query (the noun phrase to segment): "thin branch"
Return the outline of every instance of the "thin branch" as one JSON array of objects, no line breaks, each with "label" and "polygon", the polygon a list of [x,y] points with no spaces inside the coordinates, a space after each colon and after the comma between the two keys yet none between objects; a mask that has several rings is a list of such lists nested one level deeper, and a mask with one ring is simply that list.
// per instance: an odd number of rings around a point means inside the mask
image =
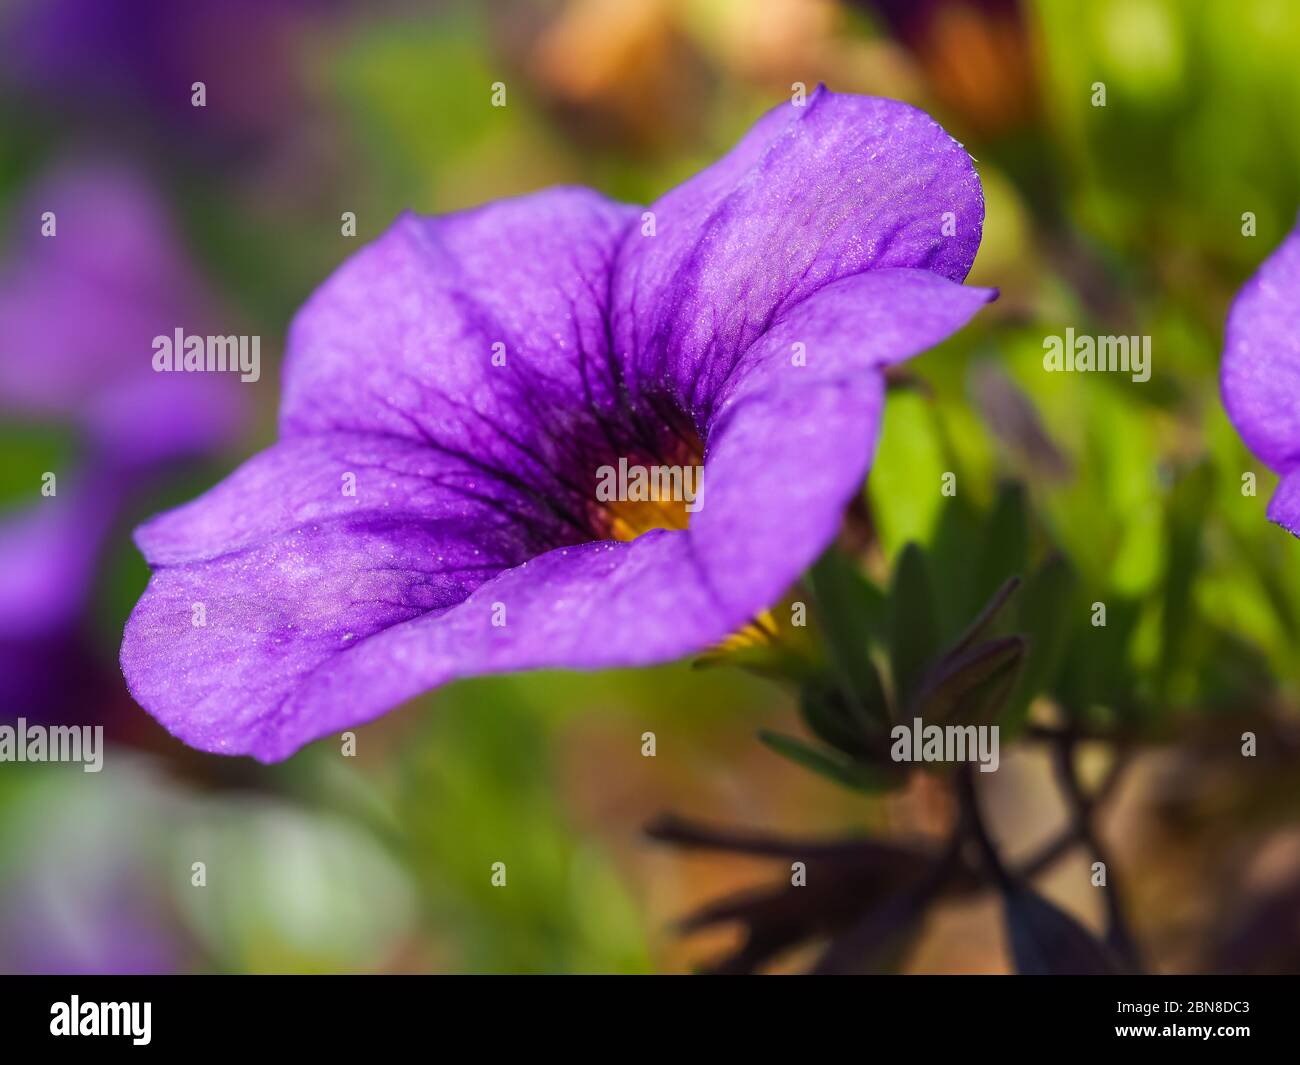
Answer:
[{"label": "thin branch", "polygon": [[891,857],[905,852],[920,860],[929,860],[932,856],[921,850],[883,842],[869,837],[820,841],[717,828],[690,821],[672,814],[663,814],[642,829],[649,838],[685,848],[705,849],[770,857],[805,857],[835,859],[862,859],[868,857]]},{"label": "thin branch", "polygon": [[[1141,954],[1124,914],[1116,872],[1092,823],[1092,816],[1102,791],[1090,798],[1084,790],[1075,765],[1075,740],[1062,736],[1052,749],[1055,774],[1070,808],[1073,831],[1090,851],[1095,861],[1104,864],[1106,872],[1105,897],[1109,941],[1135,971],[1143,969]],[[1111,787],[1118,778],[1117,767],[1113,766],[1102,789]],[[1121,763],[1121,756],[1117,755],[1116,764]]]},{"label": "thin branch", "polygon": [[[1044,873],[1078,845],[1087,841],[1078,833],[1076,818],[1072,815],[1065,829],[1046,844],[1020,867],[1016,874],[1019,879],[1032,880]],[[1091,796],[1086,798],[1087,809],[1091,813],[1112,794],[1127,767],[1131,762],[1132,752],[1127,747],[1117,750],[1103,780]]]},{"label": "thin branch", "polygon": [[957,770],[957,791],[960,803],[959,837],[973,839],[977,845],[986,870],[999,887],[1005,890],[1014,884],[1013,878],[1006,868],[988,831],[981,813],[974,782],[973,765],[964,762]]}]

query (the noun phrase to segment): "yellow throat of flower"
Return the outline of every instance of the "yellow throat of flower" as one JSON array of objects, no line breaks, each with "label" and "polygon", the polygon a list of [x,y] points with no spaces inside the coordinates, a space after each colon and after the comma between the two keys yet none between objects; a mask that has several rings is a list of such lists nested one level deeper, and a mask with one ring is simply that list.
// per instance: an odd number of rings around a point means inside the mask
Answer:
[{"label": "yellow throat of flower", "polygon": [[682,443],[666,460],[651,462],[636,458],[621,457],[596,469],[592,516],[594,526],[611,539],[628,542],[655,529],[682,530],[688,529],[691,517],[703,507],[702,484],[703,480],[702,449],[697,439]]},{"label": "yellow throat of flower", "polygon": [[691,515],[684,501],[615,501],[602,504],[609,537],[619,541],[631,541],[645,533],[656,529],[683,530],[688,529]]}]

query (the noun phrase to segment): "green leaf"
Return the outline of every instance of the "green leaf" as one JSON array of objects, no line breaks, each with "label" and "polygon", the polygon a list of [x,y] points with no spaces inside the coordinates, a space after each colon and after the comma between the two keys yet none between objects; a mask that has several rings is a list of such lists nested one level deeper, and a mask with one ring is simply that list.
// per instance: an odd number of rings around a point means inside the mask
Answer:
[{"label": "green leaf", "polygon": [[838,552],[832,550],[825,553],[809,572],[809,581],[822,624],[828,657],[835,676],[864,725],[889,722],[889,708],[880,678],[870,656],[872,644],[880,640],[884,627],[885,603],[882,595],[862,574],[854,564]]},{"label": "green leaf", "polygon": [[950,468],[944,457],[943,441],[932,402],[920,393],[902,391],[892,394],[885,406],[876,455],[866,489],[880,542],[887,555],[891,556],[909,540],[928,542],[946,500],[939,491],[943,474]]},{"label": "green leaf", "polygon": [[1077,629],[1081,616],[1076,603],[1076,576],[1068,561],[1061,554],[1052,554],[1026,582],[1019,600],[1018,627],[1030,640],[1015,695],[1007,709],[1004,726],[1018,728],[1023,722],[1033,699],[1049,687],[1060,670],[1071,635]]},{"label": "green leaf", "polygon": [[1090,622],[1092,607],[1086,596],[1073,607],[1078,618],[1075,638],[1068,640],[1061,669],[1050,689],[1073,718],[1080,718],[1095,705],[1103,705],[1122,713],[1135,705],[1135,679],[1129,659],[1129,648],[1140,617],[1139,604],[1133,600],[1110,596],[1104,600],[1107,612],[1105,626],[1093,626]]},{"label": "green leaf", "polygon": [[908,543],[896,565],[890,597],[891,615],[891,667],[896,695],[897,714],[900,718],[908,715],[928,665],[939,650],[940,633],[934,589],[926,556],[918,544]]},{"label": "green leaf", "polygon": [[936,587],[943,589],[943,595],[938,604],[944,638],[949,638],[959,632],[969,619],[968,604],[972,582],[971,554],[972,545],[978,543],[981,530],[981,517],[962,495],[946,500],[928,556]]},{"label": "green leaf", "polygon": [[1025,638],[1018,636],[1010,636],[969,647],[944,657],[928,672],[917,705],[917,714],[928,722],[982,723],[993,718],[1011,692],[1026,648]]},{"label": "green leaf", "polygon": [[1028,519],[1023,487],[1016,483],[1006,483],[1000,489],[990,516],[985,524],[981,544],[975,563],[970,603],[973,609],[988,601],[1007,579],[1025,574],[1028,551]]},{"label": "green leaf", "polygon": [[[863,757],[870,754],[872,746],[863,730],[861,723],[844,701],[844,696],[838,690],[823,683],[812,682],[804,686],[800,694],[800,713],[809,730],[823,742],[851,756]],[[878,734],[884,736],[883,729]]]},{"label": "green leaf", "polygon": [[794,737],[766,730],[759,730],[758,739],[775,752],[798,765],[849,788],[868,793],[876,793],[896,786],[903,778],[901,773],[854,760],[813,747]]},{"label": "green leaf", "polygon": [[1175,669],[1179,665],[1188,632],[1194,627],[1193,586],[1200,565],[1201,539],[1211,495],[1212,475],[1208,463],[1202,463],[1182,477],[1174,488],[1167,516],[1166,545],[1166,567],[1162,596],[1163,600],[1159,678],[1162,687],[1166,687]]},{"label": "green leaf", "polygon": [[961,650],[973,644],[977,639],[990,635],[1002,613],[1004,607],[1022,583],[1019,577],[1011,577],[1000,586],[952,647],[949,653]]}]

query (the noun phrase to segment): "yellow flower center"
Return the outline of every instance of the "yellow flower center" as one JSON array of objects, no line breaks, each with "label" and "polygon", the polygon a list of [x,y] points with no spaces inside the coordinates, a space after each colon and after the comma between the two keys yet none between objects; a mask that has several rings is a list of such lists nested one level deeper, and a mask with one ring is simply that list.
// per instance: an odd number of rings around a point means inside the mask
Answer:
[{"label": "yellow flower center", "polygon": [[703,507],[702,482],[703,478],[702,445],[693,435],[672,448],[667,458],[652,461],[638,456],[621,456],[596,469],[591,517],[593,525],[611,539],[628,542],[654,529],[684,530],[689,527],[691,516]]}]

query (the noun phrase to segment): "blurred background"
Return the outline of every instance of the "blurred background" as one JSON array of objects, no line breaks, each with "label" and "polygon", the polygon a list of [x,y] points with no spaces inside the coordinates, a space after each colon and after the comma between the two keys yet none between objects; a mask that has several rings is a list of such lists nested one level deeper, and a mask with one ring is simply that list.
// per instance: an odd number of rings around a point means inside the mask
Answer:
[{"label": "blurred background", "polygon": [[[0,709],[3,719],[104,725],[109,747],[100,775],[73,765],[0,764],[0,969],[21,972],[689,972],[736,943],[734,928],[682,938],[673,923],[711,899],[790,876],[786,864],[674,849],[647,840],[641,829],[662,812],[791,835],[933,840],[953,818],[948,789],[921,772],[886,797],[843,792],[754,742],[757,728],[799,729],[788,691],[740,669],[691,665],[606,675],[541,674],[457,683],[359,730],[354,759],[326,739],[276,767],[200,754],[174,741],[130,700],[115,662],[123,623],[148,577],[129,532],[144,517],[196,495],[273,438],[282,339],[293,312],[330,271],[405,208],[438,213],[564,181],[591,185],[616,198],[646,203],[713,160],[797,83],[901,99],[930,111],[976,158],[988,202],[984,241],[970,281],[1003,292],[961,335],[916,360],[893,392],[865,503],[867,571],[881,579],[909,539],[943,556],[944,499],[915,487],[957,470],[971,521],[982,520],[1007,482],[1021,486],[1031,551],[1066,554],[1087,600],[1112,604],[1108,647],[1066,663],[1073,693],[1124,746],[1125,773],[1113,773],[1114,743],[1080,751],[1083,776],[1110,786],[1099,824],[1150,967],[1163,972],[1300,970],[1299,544],[1262,516],[1276,479],[1241,446],[1217,399],[1223,316],[1236,289],[1293,225],[1300,200],[1300,7],[1283,0],[518,0],[474,4],[284,0],[12,0],[0,4]],[[1036,854],[1065,818],[1046,755],[1027,742],[1005,750],[986,794],[995,833],[1011,857]],[[1004,972],[1010,967],[995,898],[978,896],[936,909],[897,966],[907,972]],[[148,362],[158,323],[263,336],[262,381],[240,386],[206,377],[162,385]],[[1043,374],[1042,337],[1064,331],[1152,335],[1152,381]],[[1102,917],[1083,852],[1064,854],[1038,880],[1042,891],[1093,928]],[[43,212],[90,240],[44,240]],[[56,473],[60,508],[41,507],[44,473]],[[1257,732],[1259,755],[1242,758],[1240,734]],[[487,106],[496,81],[507,85],[508,107]],[[491,886],[494,862],[507,863],[508,887]],[[206,83],[206,107],[191,107],[192,82]],[[193,862],[206,862],[207,887],[191,886]],[[355,212],[356,237],[341,235],[343,212]]]}]

